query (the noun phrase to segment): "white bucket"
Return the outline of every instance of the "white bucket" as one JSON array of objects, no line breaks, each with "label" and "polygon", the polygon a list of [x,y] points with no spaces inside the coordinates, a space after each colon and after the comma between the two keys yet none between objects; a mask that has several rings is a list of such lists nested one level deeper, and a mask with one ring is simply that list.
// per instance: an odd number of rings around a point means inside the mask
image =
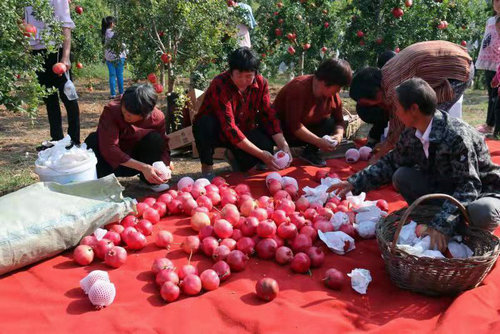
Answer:
[{"label": "white bucket", "polygon": [[64,170],[59,169],[57,170],[45,166],[39,165],[35,163],[35,172],[39,177],[41,182],[55,182],[63,184],[93,180],[97,180],[97,173],[96,168],[97,160],[94,154],[91,152],[91,157],[83,162],[83,163],[77,166]]}]

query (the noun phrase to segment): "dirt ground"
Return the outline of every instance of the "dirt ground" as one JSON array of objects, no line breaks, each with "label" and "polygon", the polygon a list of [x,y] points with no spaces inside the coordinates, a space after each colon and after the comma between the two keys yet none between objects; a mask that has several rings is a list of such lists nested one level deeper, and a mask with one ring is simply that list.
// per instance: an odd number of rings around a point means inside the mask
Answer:
[{"label": "dirt ground", "polygon": [[[37,157],[36,147],[43,141],[49,139],[49,127],[45,107],[41,105],[38,115],[32,120],[23,114],[15,114],[0,107],[0,196],[16,190],[38,181],[38,177],[34,172],[34,162]],[[82,80],[76,83],[78,92],[80,96],[79,103],[81,115],[81,137],[82,141],[93,131],[95,131],[99,117],[104,105],[109,102],[108,98],[109,94],[107,80]],[[181,177],[187,175],[194,177],[199,177],[200,166],[199,160],[191,158],[191,150],[173,151],[174,172],[173,183]],[[148,193],[136,176],[131,178],[120,178],[121,183],[125,186],[125,196],[140,197]],[[464,109],[471,112],[473,123],[479,123],[484,116],[480,109],[484,109],[485,94],[481,92],[472,96],[470,100],[465,102],[472,104],[472,110]],[[224,161],[218,160],[214,166],[216,174],[222,174],[230,171],[229,165]],[[272,100],[281,86],[270,84],[271,99]],[[353,104],[348,99],[344,99],[346,108],[353,109]],[[66,129],[66,114],[63,108],[63,125]],[[93,87],[92,92],[88,88],[90,83]],[[133,83],[126,81],[125,87]],[[366,127],[362,127],[362,132],[366,132]],[[164,103],[160,100],[160,106]]]},{"label": "dirt ground", "polygon": [[[36,147],[40,145],[42,141],[49,139],[49,127],[45,106],[40,106],[38,115],[32,120],[23,114],[14,114],[0,107],[0,196],[38,181],[38,177],[34,172],[34,162],[37,157]],[[99,117],[105,104],[109,102],[109,92],[107,82],[92,82],[93,90],[89,92],[87,80],[83,83],[77,83],[77,89],[79,96],[79,102],[81,122],[81,137],[82,141],[92,132],[96,129]],[[175,169],[174,182],[179,178],[186,175],[194,177],[199,177],[200,166],[199,161],[191,157],[191,151],[186,149],[172,152]],[[139,181],[138,176],[128,178],[120,178],[120,182],[126,188],[125,195],[137,197],[148,192]],[[216,161],[214,168],[217,173],[230,172],[229,165],[224,161]],[[67,129],[67,121],[65,111],[62,104],[63,128]]]}]

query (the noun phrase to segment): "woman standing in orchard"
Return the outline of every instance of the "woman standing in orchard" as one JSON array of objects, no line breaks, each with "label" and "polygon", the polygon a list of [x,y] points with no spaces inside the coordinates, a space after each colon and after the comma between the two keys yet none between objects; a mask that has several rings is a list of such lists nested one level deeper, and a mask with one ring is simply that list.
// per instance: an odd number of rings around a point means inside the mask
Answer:
[{"label": "woman standing in orchard", "polygon": [[485,33],[482,41],[480,51],[475,65],[477,69],[485,71],[485,81],[488,92],[488,106],[486,123],[477,127],[477,130],[485,134],[491,133],[495,124],[495,103],[498,97],[498,89],[491,87],[490,83],[495,76],[498,64],[500,66],[500,38],[496,28],[496,20],[500,13],[500,0],[493,0],[492,3],[495,15],[489,18],[486,23]]}]

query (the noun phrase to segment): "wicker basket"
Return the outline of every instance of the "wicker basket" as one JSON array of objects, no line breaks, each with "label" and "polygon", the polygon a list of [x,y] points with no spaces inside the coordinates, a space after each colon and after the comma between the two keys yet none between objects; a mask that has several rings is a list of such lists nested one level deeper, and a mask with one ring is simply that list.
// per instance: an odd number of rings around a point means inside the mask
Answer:
[{"label": "wicker basket", "polygon": [[[494,264],[499,254],[499,239],[487,231],[470,228],[468,213],[461,203],[451,196],[443,194],[424,195],[418,199],[410,207],[392,213],[377,224],[376,234],[379,247],[391,279],[398,287],[423,294],[436,296],[445,295],[453,295],[478,286],[488,273]],[[464,229],[463,242],[475,253],[472,257],[463,259],[455,258],[441,258],[419,257],[407,253],[396,247],[396,243],[402,227],[410,218],[420,223],[429,222],[441,207],[431,206],[420,206],[417,210],[413,210],[422,202],[431,199],[446,199],[458,206],[468,226]]]},{"label": "wicker basket", "polygon": [[359,116],[355,114],[353,114],[348,110],[345,108],[343,108],[343,115],[345,123],[346,123],[345,138],[350,139],[352,139],[360,127],[362,122]]}]

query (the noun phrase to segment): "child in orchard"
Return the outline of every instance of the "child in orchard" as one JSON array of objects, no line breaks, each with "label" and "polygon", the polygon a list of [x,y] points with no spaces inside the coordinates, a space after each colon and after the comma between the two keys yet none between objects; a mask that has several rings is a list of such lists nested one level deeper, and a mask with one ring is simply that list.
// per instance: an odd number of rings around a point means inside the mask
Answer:
[{"label": "child in orchard", "polygon": [[110,41],[114,35],[113,28],[116,24],[116,20],[113,16],[108,16],[102,20],[101,32],[103,45],[105,46],[105,58],[109,73],[110,99],[114,99],[116,96],[115,84],[118,83],[118,91],[121,96],[123,93],[123,74],[124,64],[126,56],[126,52],[122,51],[118,57],[110,48]]}]

